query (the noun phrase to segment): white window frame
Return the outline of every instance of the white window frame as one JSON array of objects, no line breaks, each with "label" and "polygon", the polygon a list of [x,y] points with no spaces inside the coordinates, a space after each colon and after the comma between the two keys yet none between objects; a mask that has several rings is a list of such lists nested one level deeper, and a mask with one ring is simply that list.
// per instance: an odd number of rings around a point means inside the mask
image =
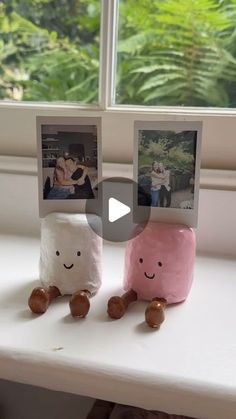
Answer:
[{"label": "white window frame", "polygon": [[36,156],[36,148],[35,121],[36,115],[73,116],[87,115],[102,116],[103,124],[103,159],[107,162],[132,163],[133,151],[133,139],[132,130],[134,120],[140,119],[147,120],[203,120],[203,128],[202,167],[209,169],[221,169],[236,170],[236,143],[234,134],[236,125],[236,110],[220,108],[168,107],[135,106],[127,105],[115,105],[115,99],[116,48],[118,12],[118,0],[101,0],[100,54],[99,91],[98,104],[91,104],[27,102],[0,101],[0,154],[32,157]]}]

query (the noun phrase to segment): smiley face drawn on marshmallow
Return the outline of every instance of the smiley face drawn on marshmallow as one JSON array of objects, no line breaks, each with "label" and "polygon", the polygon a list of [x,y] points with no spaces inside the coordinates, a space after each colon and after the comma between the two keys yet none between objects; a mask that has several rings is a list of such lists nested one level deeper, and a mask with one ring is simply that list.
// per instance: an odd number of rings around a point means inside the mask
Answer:
[{"label": "smiley face drawn on marshmallow", "polygon": [[[73,262],[70,266],[69,264],[69,266],[64,263],[63,262],[63,266],[67,269],[68,269],[68,270],[73,268],[74,264]],[[56,254],[56,256],[60,256],[60,253],[57,249]],[[77,251],[77,256],[81,256],[81,252],[79,251]]]},{"label": "smiley face drawn on marshmallow", "polygon": [[191,286],[193,275],[193,270],[195,255],[195,235],[192,229],[186,226],[182,225],[153,222],[149,222],[143,231],[133,239],[128,242],[126,249],[125,258],[124,287],[125,291],[132,289],[137,293],[139,299],[150,301],[154,298],[164,298],[170,304],[182,301],[186,298]]},{"label": "smiley face drawn on marshmallow", "polygon": [[[144,271],[144,276],[149,280],[154,280],[155,278],[157,279],[159,278],[156,278],[156,273],[152,273],[152,274],[149,272]],[[143,258],[139,258],[139,263],[142,264],[143,264]],[[162,262],[159,261],[158,264],[159,267],[162,267]]]},{"label": "smiley face drawn on marshmallow", "polygon": [[[92,230],[87,221],[85,214],[60,213],[49,213],[42,221],[40,260],[40,278],[44,287],[54,286],[57,287],[62,295],[71,295],[79,290],[88,290],[92,295],[96,293],[101,284],[101,271],[102,239]],[[101,229],[101,221],[99,217],[95,215],[91,215],[94,225]]]}]

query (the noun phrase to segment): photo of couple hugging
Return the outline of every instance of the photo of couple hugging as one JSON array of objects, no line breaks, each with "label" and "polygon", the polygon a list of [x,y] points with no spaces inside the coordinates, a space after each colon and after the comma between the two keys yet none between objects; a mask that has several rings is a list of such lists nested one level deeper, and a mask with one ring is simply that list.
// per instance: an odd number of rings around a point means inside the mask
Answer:
[{"label": "photo of couple hugging", "polygon": [[[89,168],[84,165],[76,158],[69,156],[62,156],[57,158],[55,167],[53,175],[53,186],[47,194],[45,190],[45,199],[83,199],[94,198],[94,194],[89,176]],[[46,184],[45,187],[46,190]]]},{"label": "photo of couple hugging", "polygon": [[42,124],[40,128],[40,142],[42,161],[42,173],[43,195],[43,200],[91,199],[95,198],[97,194],[98,173],[97,160],[98,151],[97,134],[97,125],[88,123],[85,119],[85,123],[69,125],[65,124]]},{"label": "photo of couple hugging", "polygon": [[170,175],[170,171],[165,168],[164,164],[160,162],[154,161],[152,164],[152,169],[150,174],[151,180],[151,206],[154,207],[160,206],[161,207],[170,207],[171,203],[171,198]]}]

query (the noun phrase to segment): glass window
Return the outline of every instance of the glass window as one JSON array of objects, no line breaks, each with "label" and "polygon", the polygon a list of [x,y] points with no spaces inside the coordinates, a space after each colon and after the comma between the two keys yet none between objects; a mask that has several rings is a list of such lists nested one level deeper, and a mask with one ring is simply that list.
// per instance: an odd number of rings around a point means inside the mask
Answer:
[{"label": "glass window", "polygon": [[119,11],[116,88],[116,103],[121,104],[172,106],[231,107],[236,107],[236,0],[119,0]]},{"label": "glass window", "polygon": [[100,0],[0,0],[0,99],[4,99],[28,101],[76,101],[85,103],[98,102],[99,57],[100,7]]}]

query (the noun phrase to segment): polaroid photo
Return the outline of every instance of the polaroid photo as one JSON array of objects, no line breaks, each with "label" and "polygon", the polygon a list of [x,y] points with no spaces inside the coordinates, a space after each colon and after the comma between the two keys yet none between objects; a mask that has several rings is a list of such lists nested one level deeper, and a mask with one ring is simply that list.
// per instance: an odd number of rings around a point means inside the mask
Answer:
[{"label": "polaroid photo", "polygon": [[97,185],[101,180],[102,173],[101,144],[101,118],[97,117],[37,117],[37,134],[38,168],[39,206],[39,213],[40,217],[44,217],[51,212],[85,212],[86,199],[98,200],[98,190]]},{"label": "polaroid photo", "polygon": [[135,121],[134,128],[134,180],[137,184],[137,189],[134,195],[134,199],[137,206],[137,211],[143,207],[150,207],[150,221],[154,221],[186,224],[192,228],[197,226],[198,212],[198,204],[200,177],[200,154],[202,130],[202,123],[193,121],[179,122],[181,121],[161,122]]}]

